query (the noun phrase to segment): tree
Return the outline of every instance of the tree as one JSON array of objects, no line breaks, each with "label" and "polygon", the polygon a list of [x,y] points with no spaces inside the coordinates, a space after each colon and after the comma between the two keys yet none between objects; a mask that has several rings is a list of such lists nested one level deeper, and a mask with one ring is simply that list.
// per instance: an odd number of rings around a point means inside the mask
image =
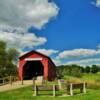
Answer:
[{"label": "tree", "polygon": [[90,73],[91,68],[88,66],[85,67],[85,72],[88,73]]},{"label": "tree", "polygon": [[94,65],[92,65],[91,70],[92,73],[97,73],[99,70],[98,66]]},{"label": "tree", "polygon": [[7,58],[6,53],[6,43],[2,41],[0,41],[0,70],[1,68],[1,67],[5,67],[7,59],[5,58]]},{"label": "tree", "polygon": [[9,48],[7,52],[7,60],[6,71],[8,72],[6,72],[8,76],[11,75],[16,75],[17,73],[17,68],[16,63],[19,53],[15,48]]},{"label": "tree", "polygon": [[16,75],[17,71],[17,67],[15,63],[17,60],[19,54],[17,50],[14,48],[9,48],[7,51],[6,43],[2,41],[0,41],[0,77],[4,77],[10,75]]},{"label": "tree", "polygon": [[9,63],[8,62],[5,70],[5,74],[6,72],[5,76],[16,75],[17,75],[17,66],[14,64],[10,62]]},{"label": "tree", "polygon": [[7,58],[9,62],[14,62],[12,61],[16,62],[18,57],[19,53],[15,48],[9,48],[7,52]]},{"label": "tree", "polygon": [[82,71],[80,67],[81,66],[79,66],[75,64],[73,65],[71,65],[71,71],[70,75],[76,77],[81,77],[82,75]]},{"label": "tree", "polygon": [[68,75],[77,77],[81,77],[83,69],[79,66],[74,64],[75,65],[66,65],[57,67],[57,71],[60,75],[61,76]]}]

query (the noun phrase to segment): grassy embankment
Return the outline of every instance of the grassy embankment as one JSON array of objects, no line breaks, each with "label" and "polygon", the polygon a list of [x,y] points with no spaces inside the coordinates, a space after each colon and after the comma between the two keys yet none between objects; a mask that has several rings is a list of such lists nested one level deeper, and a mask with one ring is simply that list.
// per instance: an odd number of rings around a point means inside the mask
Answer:
[{"label": "grassy embankment", "polygon": [[[49,97],[51,96],[45,97],[48,95],[42,95],[40,96],[34,97],[32,96],[33,92],[32,90],[32,86],[19,89],[10,91],[8,91],[0,93],[0,100],[52,100],[50,99],[55,100],[100,100],[100,86],[98,86],[97,83],[100,85],[100,74],[84,74],[81,78],[77,78],[68,76],[65,76],[65,79],[68,80],[75,82],[84,81],[89,82],[90,87],[87,87],[92,89],[88,89],[86,94],[78,94],[74,96],[70,97],[72,96],[62,97]],[[48,92],[44,92],[46,94],[50,93]],[[92,87],[94,88],[91,88]],[[43,94],[43,91],[42,93]]]}]

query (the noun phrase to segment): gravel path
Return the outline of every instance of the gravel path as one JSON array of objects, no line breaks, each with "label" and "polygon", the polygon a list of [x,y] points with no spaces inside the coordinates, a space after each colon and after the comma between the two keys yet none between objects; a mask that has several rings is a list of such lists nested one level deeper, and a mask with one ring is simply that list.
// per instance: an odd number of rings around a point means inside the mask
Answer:
[{"label": "gravel path", "polygon": [[21,82],[21,81],[14,82],[11,86],[11,84],[7,84],[2,86],[0,86],[0,92],[9,91],[7,90],[12,90],[20,88],[29,86],[33,84],[32,80],[27,80],[26,82],[26,79],[23,83],[23,86]]}]

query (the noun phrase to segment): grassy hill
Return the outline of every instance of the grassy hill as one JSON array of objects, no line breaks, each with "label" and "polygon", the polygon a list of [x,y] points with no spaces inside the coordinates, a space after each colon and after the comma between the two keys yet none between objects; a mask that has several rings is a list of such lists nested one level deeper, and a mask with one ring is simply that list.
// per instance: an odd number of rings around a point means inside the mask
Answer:
[{"label": "grassy hill", "polygon": [[[69,80],[73,82],[77,82],[84,81],[88,82],[89,86],[87,90],[87,93],[85,94],[77,94],[71,97],[72,96],[62,97],[51,97],[46,95],[36,96],[38,97],[31,96],[33,95],[32,86],[26,87],[23,88],[10,91],[2,92],[0,94],[0,100],[52,100],[50,99],[55,100],[100,100],[100,73],[96,73],[98,74],[84,74],[82,77],[78,78],[70,76],[64,76],[64,77],[67,81]],[[44,92],[47,94],[50,92]]]},{"label": "grassy hill", "polygon": [[70,97],[72,96],[64,97],[48,97],[40,96],[34,97],[32,96],[33,92],[32,90],[32,86],[28,87],[27,87],[15,90],[4,92],[0,93],[0,100],[52,100],[50,99],[55,100],[100,100],[100,89],[97,90],[89,89],[86,94],[80,94]]}]

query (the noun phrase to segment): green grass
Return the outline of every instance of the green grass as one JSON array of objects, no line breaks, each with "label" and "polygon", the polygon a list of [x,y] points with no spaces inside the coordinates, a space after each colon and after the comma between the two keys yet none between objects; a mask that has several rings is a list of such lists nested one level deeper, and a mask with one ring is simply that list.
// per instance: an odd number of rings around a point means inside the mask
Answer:
[{"label": "green grass", "polygon": [[88,74],[84,74],[81,79],[86,80],[99,80],[100,78],[100,73],[94,74],[90,74],[92,73]]},{"label": "green grass", "polygon": [[[86,94],[77,94],[71,97],[71,96],[62,97],[56,96],[58,97],[52,97],[51,95],[51,97],[47,95],[48,93],[52,94],[52,92],[43,92],[42,91],[41,96],[36,96],[38,97],[31,96],[33,95],[32,86],[28,87],[23,88],[10,91],[5,92],[1,92],[0,95],[0,100],[100,100],[100,88],[92,89],[88,89]],[[91,80],[92,82],[92,80],[97,82],[98,79],[100,83],[100,73],[97,74],[85,74],[80,78],[78,78],[70,76],[65,76],[64,79],[69,80],[73,80],[77,82],[79,80],[85,81],[87,80]],[[47,82],[47,84],[51,85],[55,83],[53,82]],[[63,91],[59,92],[59,94],[63,93],[61,92]]]},{"label": "green grass", "polygon": [[32,87],[30,86],[31,87],[27,87],[15,90],[5,92],[1,92],[0,95],[0,100],[100,100],[100,89],[96,90],[88,90],[86,94],[78,94],[74,96],[70,97],[72,96],[64,97],[52,97],[44,95],[43,97],[43,95],[35,97],[31,95],[33,95]]},{"label": "green grass", "polygon": [[100,73],[95,74],[89,73],[91,74],[83,74],[82,77],[77,78],[72,76],[68,76],[66,75],[65,74],[64,79],[69,80],[79,79],[83,81],[89,81],[87,80],[96,81],[100,81]]}]

